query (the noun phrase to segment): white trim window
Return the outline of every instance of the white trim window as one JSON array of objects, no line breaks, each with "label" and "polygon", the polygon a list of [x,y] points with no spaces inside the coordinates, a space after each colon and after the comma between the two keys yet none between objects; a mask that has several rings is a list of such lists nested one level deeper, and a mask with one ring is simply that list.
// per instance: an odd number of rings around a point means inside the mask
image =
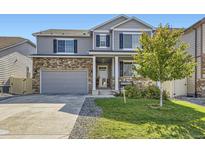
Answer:
[{"label": "white trim window", "polygon": [[128,76],[129,77],[133,76],[133,63],[131,62],[123,62],[123,76]]},{"label": "white trim window", "polygon": [[106,48],[110,47],[110,35],[108,34],[100,34],[96,35],[96,47],[101,48]]},{"label": "white trim window", "polygon": [[137,49],[135,48],[140,47],[140,43],[139,40],[142,33],[123,33],[123,49],[130,50]]},{"label": "white trim window", "polygon": [[140,75],[133,69],[140,66],[133,61],[123,61],[123,70],[122,68],[123,72],[123,77],[140,77]]},{"label": "white trim window", "polygon": [[57,53],[62,53],[60,54],[64,53],[67,54],[72,53],[70,54],[74,53],[74,39],[58,39],[57,42]]},{"label": "white trim window", "polygon": [[100,46],[98,47],[102,48],[106,48],[107,47],[106,44],[106,34],[100,34]]}]

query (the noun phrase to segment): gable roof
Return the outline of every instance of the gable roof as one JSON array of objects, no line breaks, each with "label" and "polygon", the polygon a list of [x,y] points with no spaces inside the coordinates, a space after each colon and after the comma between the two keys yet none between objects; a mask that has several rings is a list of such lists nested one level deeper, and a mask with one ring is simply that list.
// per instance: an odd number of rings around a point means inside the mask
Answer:
[{"label": "gable roof", "polygon": [[110,28],[113,29],[119,26],[132,20],[138,21],[139,22],[146,26],[152,28],[150,29],[155,29],[153,26],[145,22],[140,19],[135,17],[130,17],[132,18],[129,18],[126,20]]},{"label": "gable roof", "polygon": [[2,51],[11,47],[19,45],[24,43],[27,42],[33,46],[35,47],[35,44],[30,41],[30,40],[20,37],[11,37],[3,36],[1,37],[0,38],[0,51]]},{"label": "gable roof", "polygon": [[192,25],[186,29],[185,29],[184,33],[186,33],[193,29],[198,27],[202,24],[205,23],[205,17],[203,18]]},{"label": "gable roof", "polygon": [[38,32],[31,34],[34,36],[60,36],[75,37],[88,37],[90,36],[90,32],[87,30],[76,30],[60,29],[49,29],[47,30]]},{"label": "gable roof", "polygon": [[98,28],[111,22],[119,18],[123,17],[127,19],[129,19],[129,17],[125,15],[119,15],[115,17],[100,24],[90,29],[90,31],[92,31]]}]

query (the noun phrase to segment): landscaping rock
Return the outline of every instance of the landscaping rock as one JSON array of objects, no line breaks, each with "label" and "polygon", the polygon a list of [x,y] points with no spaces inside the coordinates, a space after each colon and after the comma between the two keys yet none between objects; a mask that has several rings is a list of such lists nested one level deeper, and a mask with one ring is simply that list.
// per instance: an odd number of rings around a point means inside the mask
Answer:
[{"label": "landscaping rock", "polygon": [[71,139],[85,139],[89,138],[88,134],[91,127],[95,125],[96,121],[102,112],[102,110],[98,107],[97,107],[95,103],[94,98],[86,98],[75,124],[73,129],[69,137]]}]

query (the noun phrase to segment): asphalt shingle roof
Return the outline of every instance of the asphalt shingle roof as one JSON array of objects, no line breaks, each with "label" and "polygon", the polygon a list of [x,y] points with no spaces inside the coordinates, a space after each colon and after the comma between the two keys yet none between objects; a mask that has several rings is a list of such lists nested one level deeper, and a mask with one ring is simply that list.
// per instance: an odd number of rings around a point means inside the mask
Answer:
[{"label": "asphalt shingle roof", "polygon": [[49,30],[42,31],[35,33],[32,34],[35,36],[61,36],[76,37],[89,37],[90,35],[90,34],[89,30],[74,30],[58,29],[47,29]]},{"label": "asphalt shingle roof", "polygon": [[14,45],[22,42],[26,41],[28,40],[20,37],[0,37],[0,50]]}]

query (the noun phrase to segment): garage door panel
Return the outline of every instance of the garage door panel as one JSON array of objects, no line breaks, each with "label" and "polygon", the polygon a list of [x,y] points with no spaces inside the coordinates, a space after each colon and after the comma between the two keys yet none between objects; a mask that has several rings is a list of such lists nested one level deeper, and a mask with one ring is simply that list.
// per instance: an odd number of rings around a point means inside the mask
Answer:
[{"label": "garage door panel", "polygon": [[54,71],[42,71],[41,78],[41,93],[49,93],[53,94],[57,93],[72,94],[86,94],[88,93],[87,82],[87,72],[85,71]]}]

